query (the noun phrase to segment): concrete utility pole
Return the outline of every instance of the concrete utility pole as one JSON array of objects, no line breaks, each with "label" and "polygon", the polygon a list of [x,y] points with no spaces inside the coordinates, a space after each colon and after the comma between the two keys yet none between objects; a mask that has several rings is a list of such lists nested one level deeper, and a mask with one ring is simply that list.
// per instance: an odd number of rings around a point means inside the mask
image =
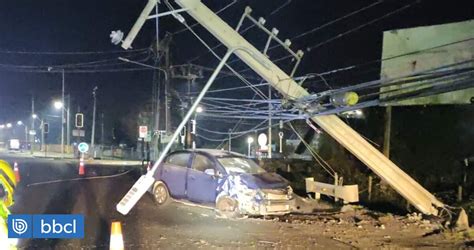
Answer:
[{"label": "concrete utility pole", "polygon": [[102,111],[101,116],[101,142],[100,140],[101,145],[104,145],[104,114]]},{"label": "concrete utility pole", "polygon": [[[31,130],[34,131],[35,131],[35,120],[34,116],[35,112],[34,99],[34,95],[32,92],[31,101]],[[30,140],[30,154],[33,154],[35,141],[35,135],[31,135],[29,136]]]},{"label": "concrete utility pole", "polygon": [[44,150],[46,155],[46,150],[45,145],[46,145],[45,141],[45,137],[44,120],[42,119],[40,120],[41,134],[41,150]]},{"label": "concrete utility pole", "polygon": [[92,124],[91,141],[91,148],[94,153],[95,149],[94,151],[95,139],[95,129],[96,111],[96,94],[98,87],[96,86],[93,88],[93,92],[92,92],[94,100],[93,107],[93,119]]},{"label": "concrete utility pole", "polygon": [[[433,215],[438,215],[438,208],[443,208],[445,205],[399,168],[355,131],[335,115],[324,115],[310,118],[315,122],[332,137],[364,163],[389,184],[400,194],[419,210],[424,214]],[[231,27],[200,1],[196,0],[175,0],[176,4],[183,8],[191,16],[229,49],[236,48],[244,48],[250,50],[250,54],[242,51],[236,51],[236,55],[245,63],[283,95],[296,99],[309,95],[309,93],[277,66],[267,57],[242,37],[235,29]],[[271,32],[254,18],[250,16],[251,9],[247,8],[244,16],[267,33]],[[278,40],[279,44],[284,44],[282,40]],[[298,58],[298,54],[293,52]]]},{"label": "concrete utility pole", "polygon": [[63,106],[61,110],[61,157],[64,158],[64,127],[65,121],[64,117],[65,115],[64,111],[65,95],[65,73],[63,68],[62,70],[62,102]]},{"label": "concrete utility pole", "polygon": [[[66,111],[67,123],[67,131],[66,129],[67,137],[66,135],[67,149],[68,147],[67,153],[71,153],[69,151],[70,144],[71,146],[70,137],[71,133],[70,128],[70,98],[71,98],[69,93],[68,96],[68,103]],[[64,108],[63,109],[64,111]]]}]

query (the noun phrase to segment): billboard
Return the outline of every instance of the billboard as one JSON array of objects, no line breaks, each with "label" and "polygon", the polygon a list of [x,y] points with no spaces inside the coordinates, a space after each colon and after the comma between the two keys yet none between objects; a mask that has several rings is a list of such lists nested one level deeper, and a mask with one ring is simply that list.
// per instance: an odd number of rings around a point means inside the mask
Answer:
[{"label": "billboard", "polygon": [[[441,68],[447,65],[456,65],[442,70],[462,69],[474,67],[473,58],[474,60],[474,20],[461,22],[437,25],[404,29],[385,31],[383,35],[383,45],[381,71],[381,79],[391,79],[412,74]],[[458,90],[441,94],[404,100],[394,100],[384,104],[393,106],[412,105],[462,104],[469,104],[474,102],[474,88],[467,88],[469,89]],[[424,83],[420,81],[401,84],[392,85],[381,88],[380,99],[388,98],[405,93],[410,86],[418,86]],[[432,81],[436,84],[436,80]]]}]

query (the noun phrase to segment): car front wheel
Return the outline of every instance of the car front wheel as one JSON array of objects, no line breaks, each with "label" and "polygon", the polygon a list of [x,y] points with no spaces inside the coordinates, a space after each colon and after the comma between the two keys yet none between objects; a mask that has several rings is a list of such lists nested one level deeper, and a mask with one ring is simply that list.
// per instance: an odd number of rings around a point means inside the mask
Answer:
[{"label": "car front wheel", "polygon": [[222,196],[217,200],[216,204],[216,208],[217,212],[220,217],[229,218],[238,218],[240,215],[238,207],[238,201],[230,197],[226,196]]},{"label": "car front wheel", "polygon": [[153,191],[153,195],[154,199],[157,204],[157,205],[162,206],[167,205],[169,202],[170,198],[168,190],[165,184],[163,183],[156,183],[154,188]]}]

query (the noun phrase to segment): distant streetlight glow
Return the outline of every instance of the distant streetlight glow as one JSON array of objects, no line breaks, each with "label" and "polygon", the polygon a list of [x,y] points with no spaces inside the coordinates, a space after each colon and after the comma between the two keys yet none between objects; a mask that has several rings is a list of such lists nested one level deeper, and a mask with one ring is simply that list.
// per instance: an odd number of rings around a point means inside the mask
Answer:
[{"label": "distant streetlight glow", "polygon": [[17,124],[19,126],[23,125],[23,122],[22,121],[18,121]]},{"label": "distant streetlight glow", "polygon": [[251,145],[254,141],[253,137],[249,137],[247,138],[248,148],[248,157],[250,157],[251,153]]},{"label": "distant streetlight glow", "polygon": [[199,113],[203,112],[203,108],[200,106],[199,105],[196,109],[196,112]]},{"label": "distant streetlight glow", "polygon": [[0,129],[6,128],[5,127],[5,125],[4,124],[0,124]]},{"label": "distant streetlight glow", "polygon": [[37,114],[32,114],[32,118],[35,119],[39,118],[38,117]]},{"label": "distant streetlight glow", "polygon": [[59,109],[58,110],[62,108],[63,107],[63,103],[60,101],[55,101],[54,104],[55,109]]},{"label": "distant streetlight glow", "polygon": [[6,126],[7,128],[11,128],[12,126],[12,124],[11,123],[7,123]]}]

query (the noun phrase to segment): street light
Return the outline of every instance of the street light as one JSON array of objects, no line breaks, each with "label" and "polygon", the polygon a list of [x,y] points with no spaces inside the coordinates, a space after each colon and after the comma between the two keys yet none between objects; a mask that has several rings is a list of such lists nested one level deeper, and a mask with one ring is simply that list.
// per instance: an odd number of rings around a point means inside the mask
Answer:
[{"label": "street light", "polygon": [[[45,130],[44,126],[45,126],[44,120],[40,118],[37,114],[32,114],[32,118],[34,119],[38,119],[40,121],[41,135],[41,139],[40,150],[42,150],[44,149],[46,156],[46,151],[45,144],[44,139],[45,141]],[[31,146],[33,149],[33,142]],[[34,129],[33,127],[32,129]]]},{"label": "street light", "polygon": [[247,138],[248,148],[248,157],[250,157],[251,149],[251,145],[254,141],[253,137],[249,137]]},{"label": "street light", "polygon": [[12,124],[11,123],[7,123],[6,126],[7,128],[11,128],[12,126]]},{"label": "street light", "polygon": [[0,129],[4,129],[5,128],[5,124],[0,124]]},{"label": "street light", "polygon": [[203,108],[200,106],[199,105],[196,109],[196,112],[199,113],[203,112]]},{"label": "street light", "polygon": [[21,121],[17,121],[17,125],[19,126],[23,126],[24,124],[25,134],[25,142],[27,145],[28,141],[28,127],[20,120]]},{"label": "street light", "polygon": [[[67,108],[65,107],[63,102],[61,101],[54,101],[54,103],[53,104],[55,109],[60,110],[62,111],[61,126],[61,149],[62,157],[64,157],[64,125],[65,121],[64,116],[64,112],[65,110],[67,119],[66,117],[67,122],[66,127],[67,125],[67,132],[66,130],[67,136],[67,144],[69,147],[70,143],[70,110],[69,103]],[[70,100],[70,96],[68,94],[68,101]]]},{"label": "street light", "polygon": [[63,103],[60,101],[55,101],[54,103],[54,107],[59,110],[60,109],[63,107]]}]

